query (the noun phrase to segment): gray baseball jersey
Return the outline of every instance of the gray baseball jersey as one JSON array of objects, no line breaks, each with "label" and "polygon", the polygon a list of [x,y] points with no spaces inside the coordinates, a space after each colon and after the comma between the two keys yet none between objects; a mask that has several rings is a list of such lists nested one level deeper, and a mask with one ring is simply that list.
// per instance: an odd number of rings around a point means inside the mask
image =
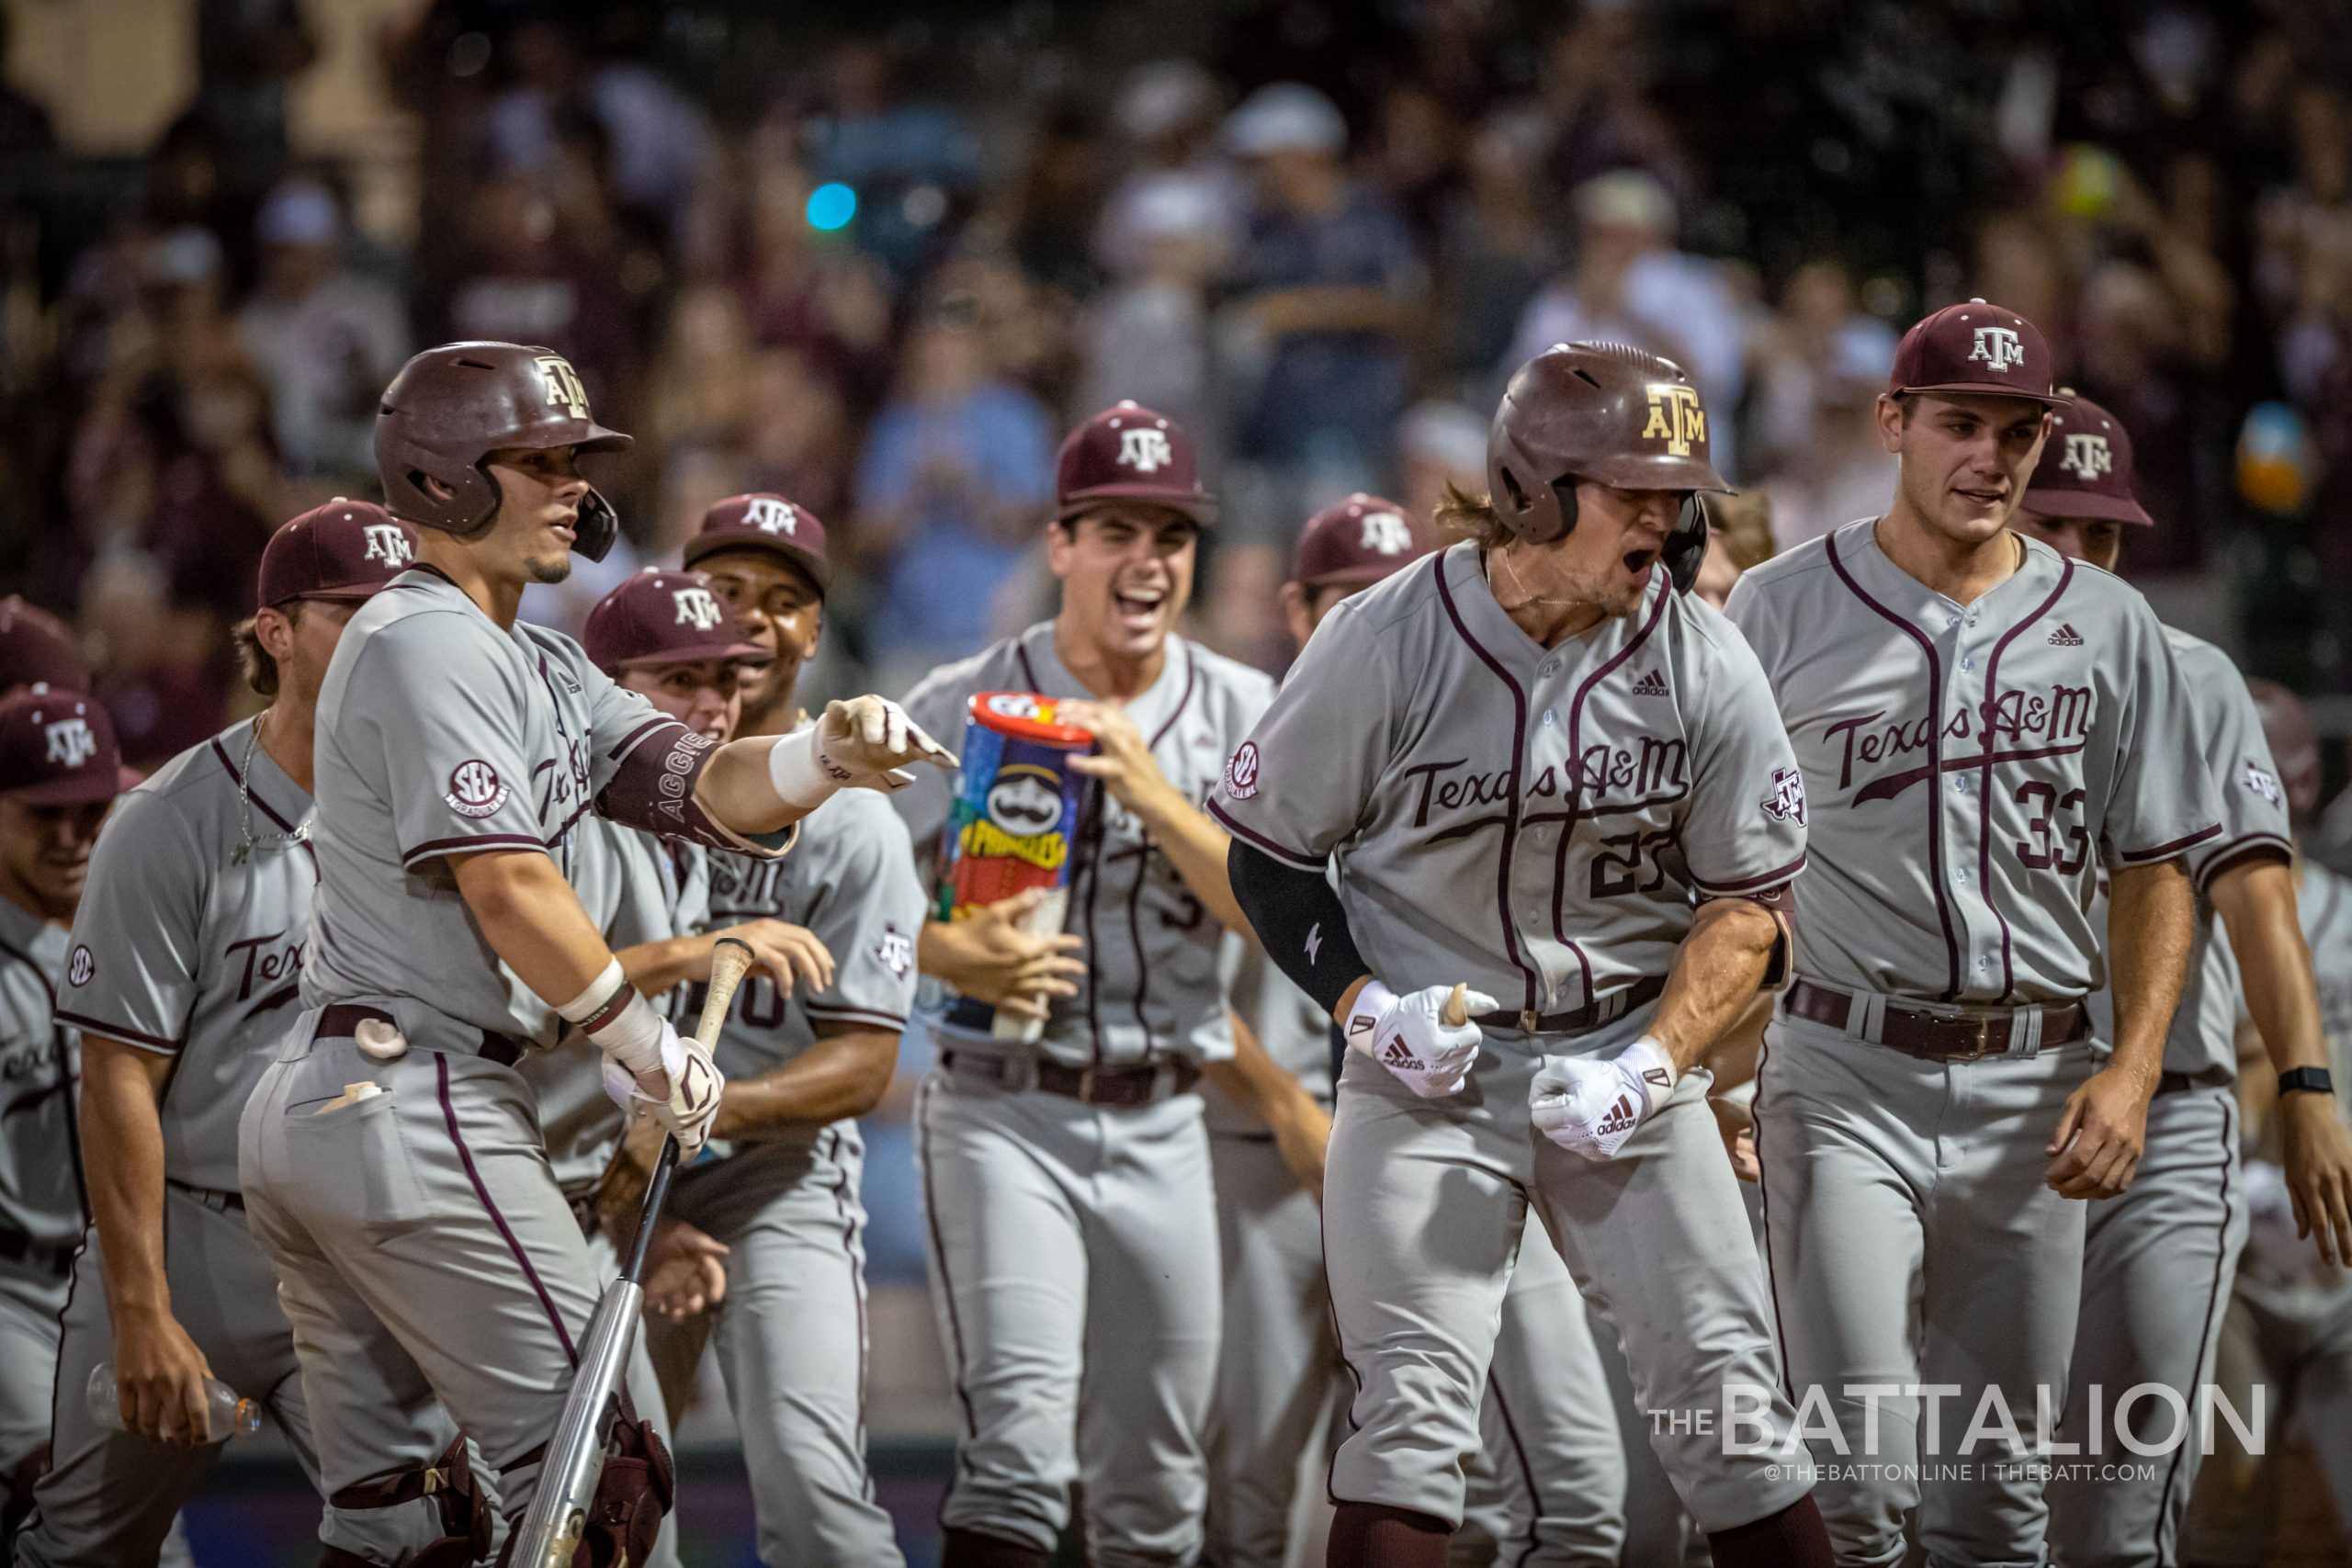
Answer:
[{"label": "gray baseball jersey", "polygon": [[54,1018],[54,990],[66,966],[67,931],[0,898],[0,1231],[13,1232],[32,1247],[68,1256],[80,1241],[85,1221],[74,1103],[79,1067],[79,1033]]},{"label": "gray baseball jersey", "polygon": [[2222,817],[2179,663],[2146,601],[2115,577],[2027,540],[2018,570],[1966,607],[1930,590],[1887,559],[1865,519],[1758,566],[1742,578],[1726,606],[1768,671],[1811,798],[1814,859],[1801,887],[1796,972],[1846,989],[1950,1002],[2014,1004],[2078,998],[2104,985],[2105,966],[2093,909],[2098,867],[2145,864],[2181,855],[2222,834]]},{"label": "gray baseball jersey", "polygon": [[[571,880],[583,908],[614,952],[700,930],[707,906],[709,853],[695,845],[664,840],[593,815],[581,819],[572,833]],[[550,1017],[546,1027],[560,1035],[556,1049],[522,1057],[516,1068],[537,1092],[542,1128],[557,1180],[570,1197],[580,1198],[601,1178],[620,1141],[625,1119],[603,1088],[599,1052],[584,1035]]]},{"label": "gray baseball jersey", "polygon": [[[832,985],[815,995],[798,984],[787,998],[765,972],[747,977],[739,989],[715,1053],[719,1070],[730,1079],[755,1077],[790,1062],[815,1042],[815,1025],[827,1022],[901,1032],[912,1006],[916,985],[915,940],[926,906],[907,829],[882,794],[847,789],[828,799],[806,818],[807,831],[796,853],[777,862],[720,852],[712,853],[708,919],[714,928],[771,918],[808,929],[822,942],[835,963]],[[684,1000],[689,1012],[699,1010],[701,987],[694,987]]]},{"label": "gray baseball jersey", "polygon": [[175,758],[117,803],[96,848],[58,1002],[59,1018],[127,1045],[176,1059],[159,1105],[166,1179],[215,1191],[237,1190],[237,1125],[245,1101],[292,1019],[318,867],[311,845],[293,837],[310,824],[311,798],[254,740],[249,719]]},{"label": "gray baseball jersey", "polygon": [[552,1013],[497,961],[458,891],[447,855],[503,848],[544,849],[571,874],[575,827],[618,772],[649,741],[686,733],[640,695],[615,684],[568,637],[523,622],[503,631],[441,573],[413,568],[360,609],[345,631],[321,692],[315,751],[320,871],[314,940],[301,974],[305,1006],[356,1002],[390,1012],[413,1044],[472,1050],[482,1031],[544,1046],[553,1043]]},{"label": "gray baseball jersey", "polygon": [[1704,603],[1670,592],[1661,572],[1637,611],[1547,652],[1503,612],[1482,579],[1479,551],[1464,543],[1353,595],[1327,615],[1211,800],[1211,812],[1241,840],[1295,867],[1319,870],[1336,851],[1350,931],[1369,966],[1396,991],[1464,980],[1517,1011],[1570,1010],[1668,970],[1692,919],[1692,897],[1759,891],[1789,881],[1806,863],[1804,790],[1761,673],[1737,630]]},{"label": "gray baseball jersey", "polygon": [[2338,1087],[2339,1105],[2352,1106],[2352,880],[2306,860],[2298,864],[2298,912],[2317,979],[2323,1023]]},{"label": "gray baseball jersey", "polygon": [[[1085,939],[1080,996],[1057,1001],[1038,1049],[1068,1066],[1102,1066],[1162,1060],[1170,1055],[1221,1060],[1232,1052],[1220,962],[1226,932],[1187,889],[1172,863],[1149,840],[1136,818],[1098,789],[1077,845],[1067,929]],[[1170,637],[1159,680],[1125,706],[1170,782],[1189,800],[1201,802],[1273,692],[1268,676],[1179,638]],[[971,694],[990,690],[1029,691],[1065,700],[1090,695],[1055,654],[1053,624],[1045,622],[972,658],[936,669],[910,694],[903,704],[913,719],[952,749],[960,747]],[[920,855],[933,855],[948,815],[955,782],[939,769],[920,769],[915,784],[893,795]],[[942,1025],[935,1031],[944,1042],[956,1033]]]},{"label": "gray baseball jersey", "polygon": [[[2167,1035],[2163,1067],[2220,1082],[2235,1076],[2234,1030],[2241,991],[2237,971],[2212,905],[2202,897],[2216,875],[2255,858],[2290,859],[2290,817],[2280,781],[2244,677],[2222,650],[2184,632],[2165,628],[2187,688],[2192,721],[2220,805],[2223,831],[2187,852],[2187,866],[2199,895],[2188,973]],[[2112,1042],[2112,995],[2103,988],[2089,998],[2098,1040]],[[2098,917],[2104,947],[2107,909],[2103,895]]]}]

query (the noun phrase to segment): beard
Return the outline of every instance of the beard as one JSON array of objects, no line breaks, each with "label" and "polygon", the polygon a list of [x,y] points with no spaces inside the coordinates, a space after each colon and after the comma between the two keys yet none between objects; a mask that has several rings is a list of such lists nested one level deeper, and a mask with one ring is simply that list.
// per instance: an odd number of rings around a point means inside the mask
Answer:
[{"label": "beard", "polygon": [[551,558],[535,558],[526,562],[526,570],[533,582],[544,585],[560,584],[567,580],[572,570],[572,557],[568,549],[564,554]]}]

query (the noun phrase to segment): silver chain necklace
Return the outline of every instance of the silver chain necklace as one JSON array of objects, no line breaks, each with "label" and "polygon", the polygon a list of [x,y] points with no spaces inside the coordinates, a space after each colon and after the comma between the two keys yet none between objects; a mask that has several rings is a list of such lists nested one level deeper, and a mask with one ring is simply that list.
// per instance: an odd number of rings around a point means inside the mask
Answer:
[{"label": "silver chain necklace", "polygon": [[297,845],[307,843],[311,837],[311,823],[306,818],[289,833],[275,833],[256,837],[253,826],[253,785],[254,759],[259,747],[263,724],[273,708],[256,716],[250,731],[240,779],[241,832],[243,842],[232,857],[232,863],[243,864],[256,849],[274,844]]}]

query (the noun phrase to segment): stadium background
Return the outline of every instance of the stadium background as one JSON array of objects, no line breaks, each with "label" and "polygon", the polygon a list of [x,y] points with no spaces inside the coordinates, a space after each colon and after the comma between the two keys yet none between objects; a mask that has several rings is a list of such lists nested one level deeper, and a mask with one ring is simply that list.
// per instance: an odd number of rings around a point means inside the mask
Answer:
[{"label": "stadium background", "polygon": [[[529,0],[5,0],[0,18],[0,581],[77,626],[134,763],[154,764],[241,711],[227,640],[271,527],[329,495],[372,496],[372,398],[413,348],[462,335],[550,344],[580,367],[603,421],[640,437],[625,464],[600,471],[634,546],[526,612],[566,626],[635,563],[667,561],[712,499],[778,489],[827,520],[839,566],[815,694],[903,689],[921,670],[1028,620],[1050,594],[1036,545],[1059,431],[1115,396],[1135,395],[1199,431],[1226,503],[1192,618],[1196,636],[1271,669],[1282,644],[1274,598],[1291,532],[1316,504],[1363,486],[1426,508],[1446,481],[1479,474],[1486,414],[1510,364],[1561,337],[1621,336],[1681,359],[1715,411],[1718,457],[1790,544],[1883,505],[1893,474],[1864,423],[1901,327],[1929,308],[1976,293],[2021,310],[2046,330],[2071,380],[2130,423],[2154,529],[2130,537],[2127,562],[2164,614],[2312,698],[2339,786],[2352,720],[2351,528],[2352,372],[2352,9],[2337,0],[2019,4],[2015,0],[1121,0],[1121,4],[533,3]],[[923,1287],[905,1111],[924,1047],[910,1040],[908,1073],[869,1129],[877,1471],[915,1559],[923,1562],[953,1424]],[[307,1559],[308,1492],[262,1438],[189,1520],[207,1565]],[[717,1386],[682,1432],[690,1562],[749,1563],[749,1511]]]}]

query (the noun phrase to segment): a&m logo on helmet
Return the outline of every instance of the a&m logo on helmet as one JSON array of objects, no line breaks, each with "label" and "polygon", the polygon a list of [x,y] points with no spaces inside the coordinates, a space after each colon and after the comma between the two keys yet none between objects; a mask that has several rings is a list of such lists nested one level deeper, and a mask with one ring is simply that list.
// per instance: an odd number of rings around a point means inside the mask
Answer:
[{"label": "a&m logo on helmet", "polygon": [[1395,512],[1383,511],[1365,513],[1363,517],[1359,548],[1385,556],[1405,555],[1410,548],[1412,542],[1410,530],[1405,519]]},{"label": "a&m logo on helmet", "polygon": [[676,625],[692,625],[698,631],[708,631],[718,624],[721,617],[721,609],[714,595],[706,588],[693,586],[673,591],[673,599],[676,608]]},{"label": "a&m logo on helmet", "polygon": [[745,522],[769,535],[797,536],[797,511],[790,503],[772,498],[756,498],[748,502],[745,513]]},{"label": "a&m logo on helmet", "polygon": [[1696,388],[1683,383],[1654,383],[1647,388],[1648,416],[1641,435],[1644,440],[1664,439],[1670,456],[1689,457],[1694,444],[1706,442],[1706,419]]},{"label": "a&m logo on helmet", "polygon": [[366,547],[363,558],[368,561],[381,562],[391,568],[399,568],[413,559],[413,550],[407,534],[395,524],[371,524],[365,526]]},{"label": "a&m logo on helmet", "polygon": [[2019,335],[2013,328],[1992,326],[1973,328],[1973,345],[1968,358],[1972,362],[1982,362],[1994,373],[2004,373],[2022,362],[2023,355]]},{"label": "a&m logo on helmet", "polygon": [[2111,445],[2107,435],[2088,433],[2077,434],[2065,434],[2060,468],[2086,481],[2095,479],[2112,471],[2114,465]]},{"label": "a&m logo on helmet", "polygon": [[1173,462],[1172,449],[1165,431],[1153,427],[1122,429],[1120,447],[1116,460],[1121,465],[1148,475]]},{"label": "a&m logo on helmet", "polygon": [[81,766],[96,753],[96,744],[93,731],[85,717],[74,716],[49,723],[45,728],[47,761],[68,769]]},{"label": "a&m logo on helmet", "polygon": [[568,360],[558,355],[547,355],[536,357],[535,364],[541,373],[547,389],[547,400],[550,407],[560,407],[571,419],[584,421],[590,418],[589,404],[583,383]]}]

